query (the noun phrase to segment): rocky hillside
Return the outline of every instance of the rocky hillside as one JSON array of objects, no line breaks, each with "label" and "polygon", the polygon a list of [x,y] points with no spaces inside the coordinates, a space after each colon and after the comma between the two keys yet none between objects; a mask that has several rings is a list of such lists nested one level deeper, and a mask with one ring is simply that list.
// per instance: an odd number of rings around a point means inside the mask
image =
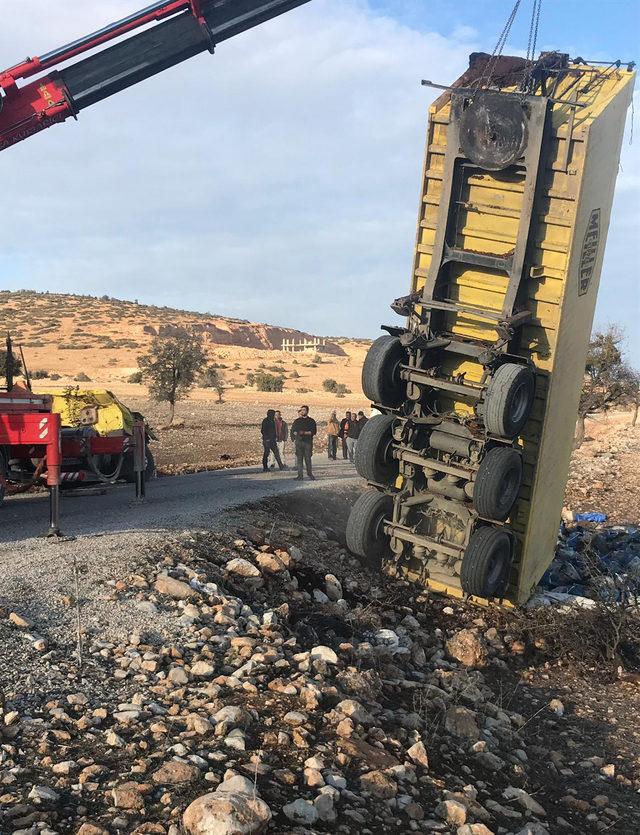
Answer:
[{"label": "rocky hillside", "polygon": [[[266,350],[280,350],[283,339],[311,339],[313,335],[294,329],[254,323],[238,319],[141,304],[111,298],[26,291],[1,291],[0,296],[0,320],[3,330],[11,332],[16,340],[31,349],[47,346],[72,350],[127,348],[144,349],[154,336],[167,334],[179,329],[188,328],[202,334],[206,344],[236,346]],[[342,353],[335,340],[327,346],[327,353]]]}]

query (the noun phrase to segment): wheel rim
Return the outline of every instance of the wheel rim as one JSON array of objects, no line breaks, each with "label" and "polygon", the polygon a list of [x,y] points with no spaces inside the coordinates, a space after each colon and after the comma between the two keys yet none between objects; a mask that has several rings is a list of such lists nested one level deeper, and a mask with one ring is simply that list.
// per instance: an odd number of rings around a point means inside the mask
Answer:
[{"label": "wheel rim", "polygon": [[526,417],[529,404],[529,393],[527,383],[523,380],[513,394],[510,415],[511,421],[516,425],[520,424]]}]

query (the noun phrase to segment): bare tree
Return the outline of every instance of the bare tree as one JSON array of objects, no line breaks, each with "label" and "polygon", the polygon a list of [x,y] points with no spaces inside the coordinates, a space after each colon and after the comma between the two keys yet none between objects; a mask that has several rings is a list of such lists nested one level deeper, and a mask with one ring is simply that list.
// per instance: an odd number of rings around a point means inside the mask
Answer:
[{"label": "bare tree", "polygon": [[149,353],[137,359],[144,378],[147,382],[150,396],[157,401],[169,403],[170,411],[169,425],[173,424],[175,412],[175,403],[189,392],[195,383],[196,378],[206,361],[206,355],[200,337],[188,332],[183,332],[167,337],[159,337],[153,340]]},{"label": "bare tree", "polygon": [[609,326],[607,330],[594,333],[590,342],[579,408],[574,447],[579,448],[584,441],[586,416],[590,413],[605,411],[615,405],[623,402],[628,392],[628,369],[623,360],[622,348],[623,334],[616,326]]}]

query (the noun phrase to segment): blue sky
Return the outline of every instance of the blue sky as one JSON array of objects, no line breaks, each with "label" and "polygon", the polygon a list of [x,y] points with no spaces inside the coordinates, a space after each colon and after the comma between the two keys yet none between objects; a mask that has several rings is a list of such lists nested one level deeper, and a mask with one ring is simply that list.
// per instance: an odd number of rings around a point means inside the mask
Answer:
[{"label": "blue sky", "polygon": [[[408,289],[429,92],[419,86],[421,77],[447,82],[462,74],[470,51],[491,50],[513,3],[500,0],[424,0],[315,0],[300,9],[220,46],[214,57],[204,55],[81,113],[79,121],[54,128],[3,153],[0,162],[4,207],[0,284],[4,287],[102,294],[286,325],[321,334],[376,337],[380,324],[395,321],[388,302]],[[631,357],[640,367],[640,306],[636,249],[640,226],[640,125],[636,124],[636,144],[625,143],[597,313],[597,324],[616,322],[626,329]],[[639,4],[635,2],[548,1],[544,3],[538,46],[565,50],[589,59],[638,58]],[[0,52],[4,66],[59,45],[144,5],[143,0],[68,0],[54,9],[49,0],[21,0],[19,15],[5,16],[0,33]],[[526,0],[506,52],[526,49],[530,0]]]}]

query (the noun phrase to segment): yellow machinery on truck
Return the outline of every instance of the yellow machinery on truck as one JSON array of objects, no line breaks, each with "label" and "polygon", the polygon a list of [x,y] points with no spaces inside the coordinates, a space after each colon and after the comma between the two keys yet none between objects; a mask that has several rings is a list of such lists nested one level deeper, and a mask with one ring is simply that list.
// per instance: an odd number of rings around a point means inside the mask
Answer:
[{"label": "yellow machinery on truck", "polygon": [[[53,389],[39,390],[39,394],[48,395],[51,401],[51,412],[60,415],[63,451],[61,482],[67,486],[99,482],[108,483],[121,479],[134,482],[133,443],[135,421],[145,422],[142,414],[132,411],[110,391],[103,389],[83,389],[71,387],[65,389]],[[145,423],[146,442],[145,453],[145,476],[147,480],[155,474],[155,468],[152,452],[148,447],[148,442],[154,435]]]},{"label": "yellow machinery on truck", "polygon": [[471,56],[469,69],[430,106],[414,265],[409,294],[393,302],[391,309],[407,318],[403,326],[382,326],[388,333],[373,343],[363,369],[363,390],[382,413],[368,422],[357,444],[356,467],[371,485],[354,506],[346,532],[350,550],[364,558],[384,559],[387,571],[452,595],[525,602],[552,559],[558,531],[580,393],[616,179],[626,113],[631,100],[635,76],[632,65],[595,65],[557,53],[542,54],[538,61],[482,53]]}]

